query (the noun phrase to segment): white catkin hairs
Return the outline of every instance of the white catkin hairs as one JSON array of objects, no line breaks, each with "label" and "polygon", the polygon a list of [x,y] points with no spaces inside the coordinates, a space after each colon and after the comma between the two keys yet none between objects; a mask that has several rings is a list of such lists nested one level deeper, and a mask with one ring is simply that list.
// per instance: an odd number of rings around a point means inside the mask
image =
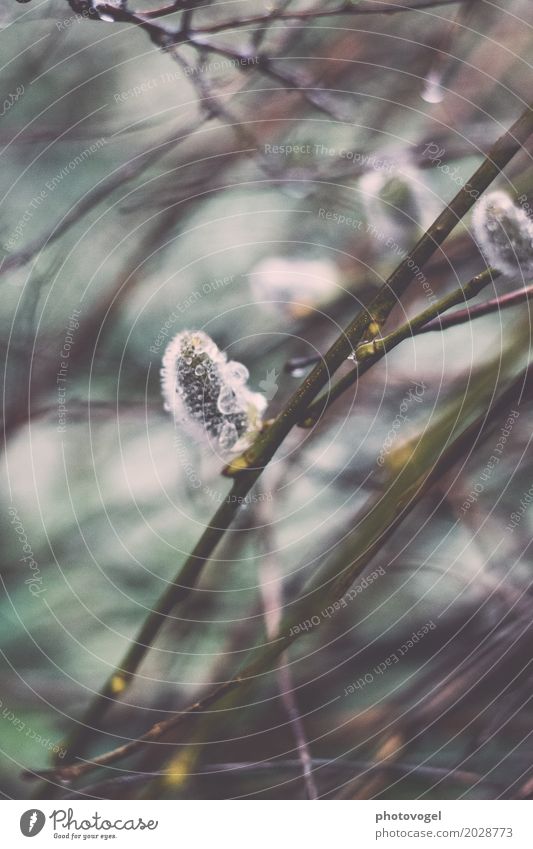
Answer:
[{"label": "white catkin hairs", "polygon": [[474,236],[488,264],[505,275],[514,275],[520,272],[525,275],[533,274],[533,223],[524,210],[514,204],[512,200],[505,192],[495,191],[483,196],[477,203],[474,209],[472,221]]},{"label": "white catkin hairs", "polygon": [[194,439],[208,441],[216,450],[223,452],[243,450],[261,427],[263,414],[267,403],[265,397],[260,393],[252,392],[247,385],[249,373],[245,366],[235,361],[228,361],[226,356],[204,331],[182,331],[176,335],[168,345],[163,356],[161,375],[162,391],[165,409],[171,413],[176,423],[183,427]]}]

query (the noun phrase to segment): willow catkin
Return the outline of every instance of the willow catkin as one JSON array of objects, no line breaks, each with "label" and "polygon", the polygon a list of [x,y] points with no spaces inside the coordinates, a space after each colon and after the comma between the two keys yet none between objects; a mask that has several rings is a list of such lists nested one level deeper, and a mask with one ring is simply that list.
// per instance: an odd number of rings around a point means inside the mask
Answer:
[{"label": "willow catkin", "polygon": [[524,276],[533,273],[533,223],[522,208],[517,207],[506,193],[501,191],[495,191],[483,196],[477,203],[474,209],[472,221],[474,236],[488,264],[508,276],[521,272]]},{"label": "willow catkin", "polygon": [[171,413],[176,423],[181,426],[196,440],[206,440],[221,452],[242,449],[261,426],[262,415],[266,407],[266,398],[260,393],[252,392],[246,384],[250,374],[244,365],[235,361],[228,361],[226,356],[204,331],[182,331],[173,338],[165,350],[162,363],[161,378],[165,409]]}]

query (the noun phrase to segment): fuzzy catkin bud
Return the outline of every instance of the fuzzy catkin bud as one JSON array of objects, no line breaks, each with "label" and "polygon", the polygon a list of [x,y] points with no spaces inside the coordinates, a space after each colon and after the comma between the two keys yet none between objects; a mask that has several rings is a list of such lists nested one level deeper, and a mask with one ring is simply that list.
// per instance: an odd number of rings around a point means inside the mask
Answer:
[{"label": "fuzzy catkin bud", "polygon": [[474,235],[479,246],[488,263],[505,275],[513,275],[520,271],[524,274],[531,274],[533,270],[533,224],[524,210],[516,206],[506,192],[494,191],[482,197],[475,207],[472,220]]},{"label": "fuzzy catkin bud", "polygon": [[161,372],[162,390],[165,401],[164,408],[172,414],[176,423],[182,425],[194,438],[205,438],[220,451],[242,450],[261,426],[262,415],[266,407],[266,398],[260,393],[254,393],[246,385],[249,375],[245,366],[235,361],[228,361],[225,353],[221,352],[211,338],[202,331],[182,331],[175,336],[165,350]]}]

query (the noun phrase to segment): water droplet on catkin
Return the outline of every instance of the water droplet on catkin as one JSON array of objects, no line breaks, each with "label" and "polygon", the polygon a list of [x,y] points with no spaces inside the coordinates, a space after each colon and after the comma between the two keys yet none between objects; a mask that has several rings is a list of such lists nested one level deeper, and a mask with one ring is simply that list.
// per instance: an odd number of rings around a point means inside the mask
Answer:
[{"label": "water droplet on catkin", "polygon": [[265,396],[251,391],[247,384],[249,373],[244,365],[235,361],[228,362],[226,356],[203,331],[182,331],[170,342],[164,354],[161,373],[164,408],[172,414],[175,422],[196,439],[209,442],[218,450],[224,452],[232,450],[241,450],[249,443],[260,428],[266,404]]}]

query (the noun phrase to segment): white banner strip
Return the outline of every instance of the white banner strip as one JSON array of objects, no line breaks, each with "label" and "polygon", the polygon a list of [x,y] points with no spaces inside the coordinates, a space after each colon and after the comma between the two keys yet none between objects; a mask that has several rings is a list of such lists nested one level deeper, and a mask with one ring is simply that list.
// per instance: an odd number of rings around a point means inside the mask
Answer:
[{"label": "white banner strip", "polygon": [[531,849],[533,842],[531,819],[533,812],[532,803],[525,801],[390,801],[323,801],[319,802],[269,801],[39,801],[34,808],[26,801],[4,801],[2,844],[7,847],[56,847],[68,841],[81,845],[144,846],[180,846],[207,849],[230,846],[234,849],[270,849],[274,846],[289,847],[326,847],[338,841],[340,846],[361,849],[369,847],[404,847],[426,849],[441,847],[508,847],[512,849]]}]

